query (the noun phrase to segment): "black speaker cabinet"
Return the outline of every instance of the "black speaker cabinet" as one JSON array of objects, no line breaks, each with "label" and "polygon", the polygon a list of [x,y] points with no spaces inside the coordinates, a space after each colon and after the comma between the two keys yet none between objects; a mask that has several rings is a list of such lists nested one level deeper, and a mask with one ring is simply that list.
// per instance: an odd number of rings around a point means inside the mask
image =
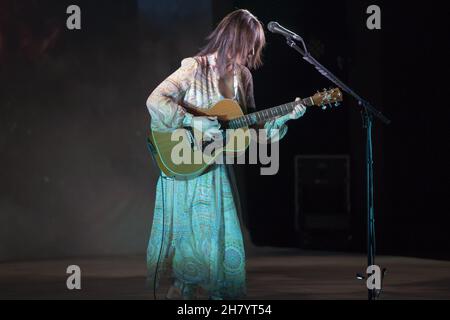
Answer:
[{"label": "black speaker cabinet", "polygon": [[299,246],[306,249],[323,250],[344,250],[349,248],[351,239],[350,228],[350,160],[348,155],[323,155],[319,156],[296,156],[295,161],[295,224],[299,239]]}]

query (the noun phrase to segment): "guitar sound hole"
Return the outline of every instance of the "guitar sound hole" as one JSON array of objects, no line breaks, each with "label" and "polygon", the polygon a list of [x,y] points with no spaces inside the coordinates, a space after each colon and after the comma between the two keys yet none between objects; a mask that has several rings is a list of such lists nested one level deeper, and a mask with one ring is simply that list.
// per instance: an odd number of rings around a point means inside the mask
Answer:
[{"label": "guitar sound hole", "polygon": [[220,128],[223,130],[229,129],[229,121],[223,121],[219,120]]},{"label": "guitar sound hole", "polygon": [[224,146],[226,142],[226,135],[225,131],[222,131],[222,134],[223,135],[214,137],[214,139],[205,141],[207,140],[202,141],[202,152],[204,152],[209,146],[209,152],[213,151],[211,155],[215,155],[215,151],[218,151],[215,149],[218,149]]}]

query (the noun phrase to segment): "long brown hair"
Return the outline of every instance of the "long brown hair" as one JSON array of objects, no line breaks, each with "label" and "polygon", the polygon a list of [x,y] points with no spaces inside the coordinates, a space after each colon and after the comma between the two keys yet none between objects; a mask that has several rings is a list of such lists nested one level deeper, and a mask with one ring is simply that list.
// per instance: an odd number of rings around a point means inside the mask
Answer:
[{"label": "long brown hair", "polygon": [[264,31],[262,23],[252,14],[248,10],[240,9],[229,14],[223,19],[212,33],[206,38],[208,42],[206,46],[197,54],[201,56],[217,53],[217,64],[219,72],[221,76],[227,72],[227,68],[231,66],[234,68],[239,58],[248,69],[256,69],[262,65],[262,50],[266,43]]}]

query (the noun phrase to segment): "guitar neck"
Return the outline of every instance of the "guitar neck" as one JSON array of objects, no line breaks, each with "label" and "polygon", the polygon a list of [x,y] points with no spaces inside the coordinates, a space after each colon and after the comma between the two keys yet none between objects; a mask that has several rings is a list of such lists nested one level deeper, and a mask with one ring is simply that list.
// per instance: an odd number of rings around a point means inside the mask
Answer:
[{"label": "guitar neck", "polygon": [[315,105],[312,97],[299,101],[295,101],[272,108],[249,114],[235,119],[230,121],[228,125],[230,129],[236,129],[248,127],[258,124],[264,123],[278,117],[286,115],[290,113],[294,110],[297,105],[302,104],[308,107]]}]

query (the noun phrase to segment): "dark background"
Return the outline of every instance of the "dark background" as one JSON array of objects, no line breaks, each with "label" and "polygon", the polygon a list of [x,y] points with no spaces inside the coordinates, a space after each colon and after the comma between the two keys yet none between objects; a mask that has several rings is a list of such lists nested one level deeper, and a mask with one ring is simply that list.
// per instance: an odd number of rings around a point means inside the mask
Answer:
[{"label": "dark background", "polygon": [[[448,24],[449,12],[440,0],[417,4],[404,1],[181,1],[117,1],[24,1],[0,0],[0,261],[73,256],[144,254],[151,224],[155,183],[158,174],[148,154],[145,143],[149,120],[145,102],[152,89],[179,66],[181,59],[196,54],[206,36],[224,15],[237,8],[248,8],[265,24],[274,20],[303,35],[313,55],[385,113],[392,121],[390,127],[375,123],[375,186],[378,253],[450,259],[448,192],[448,108],[447,94]],[[301,121],[290,123],[288,135],[281,145],[281,171],[276,177],[261,177],[258,167],[246,166],[243,193],[247,208],[244,218],[254,244],[261,246],[298,247],[300,234],[295,230],[294,185],[294,156],[299,155],[350,155],[351,171],[351,240],[348,250],[364,252],[366,246],[364,136],[358,106],[349,96],[342,107],[331,111],[311,110]],[[290,101],[298,96],[309,96],[317,90],[331,85],[284,43],[283,37],[267,33],[268,46],[264,53],[265,66],[254,73],[257,106],[269,107]],[[82,31],[70,31],[65,28],[66,8],[71,4],[80,5],[82,13]],[[366,28],[366,7],[376,3],[382,8],[382,30],[371,31]]]}]

